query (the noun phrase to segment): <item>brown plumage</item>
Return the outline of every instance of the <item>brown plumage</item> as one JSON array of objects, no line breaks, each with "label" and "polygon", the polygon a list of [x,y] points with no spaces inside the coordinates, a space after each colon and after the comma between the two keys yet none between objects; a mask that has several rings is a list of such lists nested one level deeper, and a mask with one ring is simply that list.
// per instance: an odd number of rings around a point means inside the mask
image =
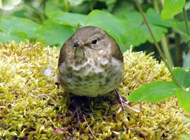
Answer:
[{"label": "brown plumage", "polygon": [[82,96],[96,97],[96,96],[108,93],[118,87],[121,82],[123,78],[123,56],[117,43],[113,38],[99,27],[88,26],[80,29],[66,41],[60,51],[60,55],[58,65],[59,72],[57,78],[59,83],[67,90],[74,94]]}]

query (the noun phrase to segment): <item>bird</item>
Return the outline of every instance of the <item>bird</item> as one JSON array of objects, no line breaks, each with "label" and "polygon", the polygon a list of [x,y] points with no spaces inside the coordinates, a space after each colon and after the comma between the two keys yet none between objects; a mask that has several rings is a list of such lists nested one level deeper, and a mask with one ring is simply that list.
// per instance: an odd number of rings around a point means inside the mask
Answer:
[{"label": "bird", "polygon": [[82,28],[81,28],[65,42],[60,51],[59,59],[58,64],[58,72],[57,79],[63,88],[73,94],[80,96],[94,97],[108,93],[115,89],[119,86],[123,79],[124,73],[123,68],[124,70],[123,56],[118,44],[113,37],[112,37],[99,27],[91,26],[87,26]]},{"label": "bird", "polygon": [[105,31],[99,27],[93,26],[86,26],[77,30],[63,45],[60,52],[58,63],[58,73],[55,79],[56,79],[57,84],[61,85],[65,90],[77,96],[95,97],[103,95],[112,93],[114,91],[122,106],[122,109],[125,110],[123,103],[127,104],[121,97],[117,91],[116,87],[117,89],[123,80],[124,74],[124,66],[123,55],[118,44],[114,38]]}]

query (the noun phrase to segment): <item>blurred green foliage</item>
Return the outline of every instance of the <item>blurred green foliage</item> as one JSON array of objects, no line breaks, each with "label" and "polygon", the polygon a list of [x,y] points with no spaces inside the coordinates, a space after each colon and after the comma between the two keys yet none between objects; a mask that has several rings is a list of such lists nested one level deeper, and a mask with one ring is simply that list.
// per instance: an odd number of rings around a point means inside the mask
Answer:
[{"label": "blurred green foliage", "polygon": [[[132,0],[76,0],[78,1],[70,0],[24,0],[16,9],[11,12],[3,11],[3,14],[0,19],[0,41],[5,42],[10,40],[14,40],[17,42],[24,41],[28,39],[35,41],[43,41],[47,45],[55,45],[61,47],[65,40],[69,38],[78,28],[85,26],[98,26],[102,28],[115,38],[118,42],[123,52],[131,45],[135,47],[140,46],[148,42],[153,43],[151,36],[145,24],[141,15],[138,11],[135,4]],[[162,20],[161,15],[157,12],[153,6],[151,6],[155,3],[145,1],[141,3],[144,10],[147,18],[155,36],[157,41],[160,41],[163,36],[171,29],[176,32],[182,34],[185,39],[182,41],[187,41],[189,37],[184,29],[186,25],[182,22],[174,19]],[[167,10],[167,4],[162,13],[163,17],[168,15]],[[178,7],[178,11],[173,10],[173,15],[180,10]],[[183,6],[184,2],[178,3]],[[157,6],[161,7],[161,3]]]}]

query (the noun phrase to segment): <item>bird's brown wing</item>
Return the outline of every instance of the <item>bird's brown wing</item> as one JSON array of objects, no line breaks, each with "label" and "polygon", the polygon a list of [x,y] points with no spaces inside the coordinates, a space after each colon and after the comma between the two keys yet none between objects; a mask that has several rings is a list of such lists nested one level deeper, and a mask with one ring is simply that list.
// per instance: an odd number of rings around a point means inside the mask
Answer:
[{"label": "bird's brown wing", "polygon": [[58,67],[64,62],[66,58],[66,54],[68,50],[66,50],[70,48],[68,47],[71,46],[71,41],[72,43],[71,39],[72,41],[72,35],[63,45],[60,51],[59,59],[58,63]]},{"label": "bird's brown wing", "polygon": [[122,63],[123,61],[123,55],[121,51],[117,42],[116,42],[114,38],[109,35],[107,36],[109,36],[109,40],[112,42],[112,46],[115,46],[111,48],[111,55],[115,58],[121,61]]},{"label": "bird's brown wing", "polygon": [[63,44],[63,45],[60,51],[59,59],[58,64],[58,68],[65,60],[65,48],[66,44]]}]

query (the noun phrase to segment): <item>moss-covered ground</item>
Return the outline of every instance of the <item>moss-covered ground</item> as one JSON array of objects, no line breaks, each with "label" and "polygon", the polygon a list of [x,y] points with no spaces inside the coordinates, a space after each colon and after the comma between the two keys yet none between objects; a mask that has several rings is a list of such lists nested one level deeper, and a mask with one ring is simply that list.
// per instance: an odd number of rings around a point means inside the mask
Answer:
[{"label": "moss-covered ground", "polygon": [[[175,97],[170,98],[157,104],[143,102],[129,103],[132,107],[137,109],[141,112],[139,113],[132,110],[126,109],[126,117],[123,112],[117,113],[121,106],[117,101],[114,93],[110,93],[104,96],[93,98],[84,98],[81,104],[83,115],[80,116],[81,124],[79,121],[73,114],[74,110],[73,105],[75,101],[75,96],[66,92],[62,88],[58,88],[54,83],[54,78],[56,74],[59,51],[56,48],[44,47],[42,43],[31,44],[29,43],[19,43],[11,42],[6,44],[0,44],[0,139],[11,140],[17,139],[26,140],[34,140],[32,139],[43,140],[50,139],[54,140],[67,139],[72,139],[76,140],[80,139],[117,140],[121,139],[126,140],[155,140],[166,139],[168,140],[181,139],[180,134],[190,134],[190,125],[180,117],[189,115],[179,107]],[[154,59],[151,55],[146,55],[142,52],[133,52],[129,50],[124,53],[125,69],[125,77],[118,90],[122,97],[127,101],[128,95],[143,83],[159,80],[168,81],[170,80],[170,75],[167,69],[162,62],[160,63]],[[44,73],[50,73],[45,75]]]}]

